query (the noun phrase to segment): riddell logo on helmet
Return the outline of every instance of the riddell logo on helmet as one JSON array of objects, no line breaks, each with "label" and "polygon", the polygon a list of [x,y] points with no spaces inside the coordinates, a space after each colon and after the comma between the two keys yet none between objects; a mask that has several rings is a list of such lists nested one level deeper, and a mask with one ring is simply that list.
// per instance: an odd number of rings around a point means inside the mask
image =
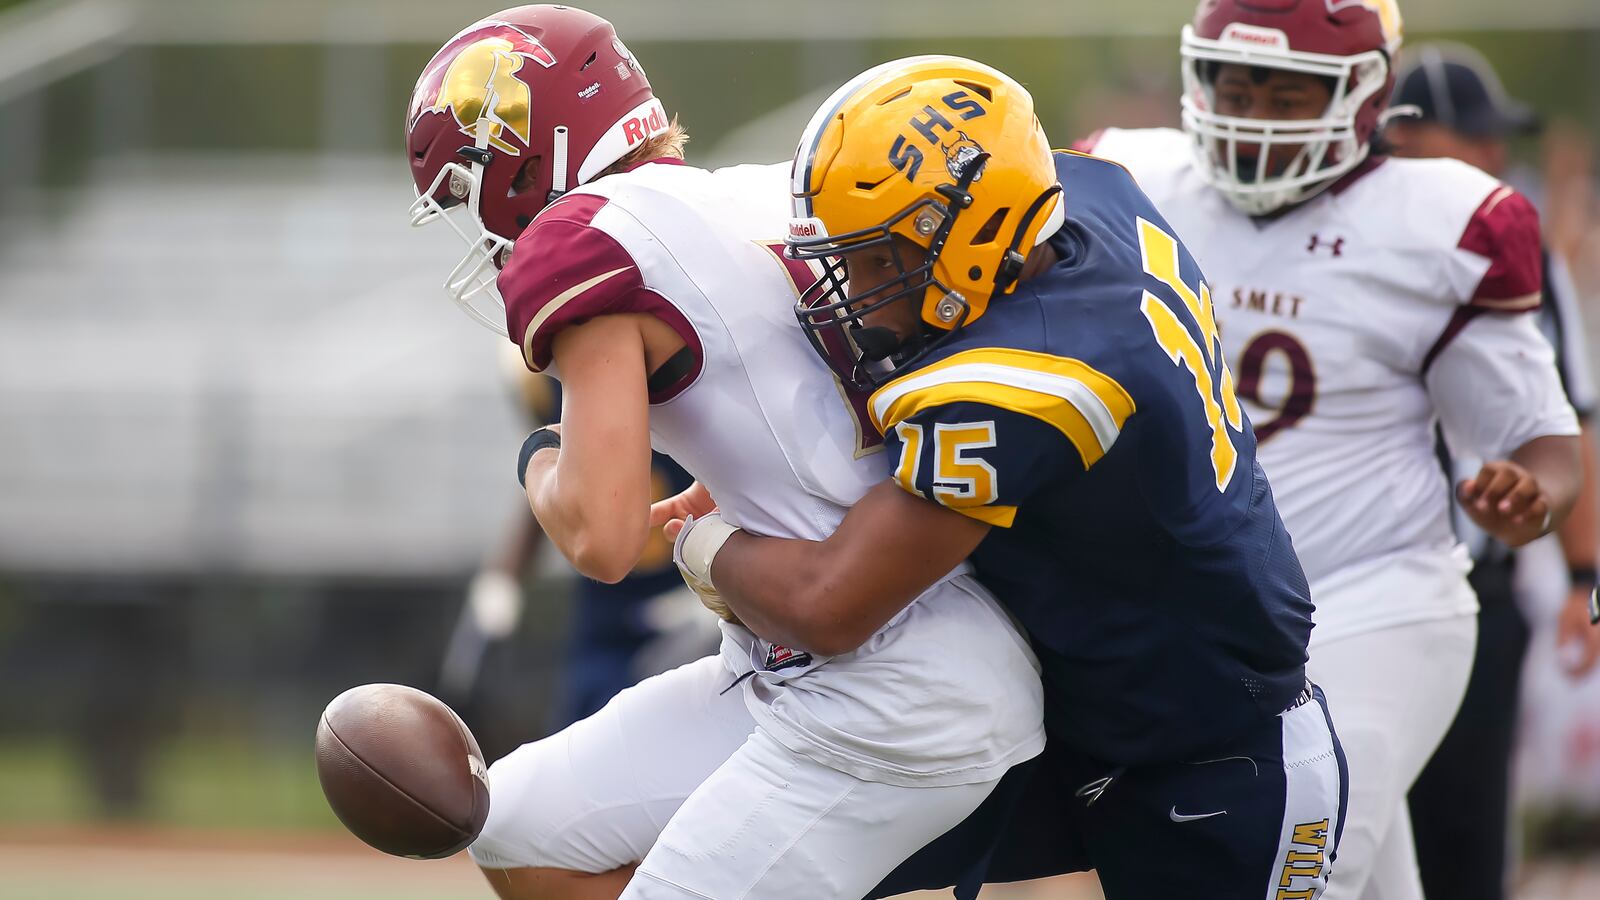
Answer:
[{"label": "riddell logo on helmet", "polygon": [[623,123],[622,129],[627,142],[630,147],[666,129],[668,123],[663,111],[658,107],[650,111],[649,116],[632,118]]},{"label": "riddell logo on helmet", "polygon": [[1289,42],[1286,34],[1281,30],[1238,23],[1233,23],[1226,27],[1220,37],[1220,42],[1242,44],[1265,48],[1288,49]]},{"label": "riddell logo on helmet", "polygon": [[808,239],[827,235],[825,230],[817,218],[791,220],[788,228],[790,239]]}]

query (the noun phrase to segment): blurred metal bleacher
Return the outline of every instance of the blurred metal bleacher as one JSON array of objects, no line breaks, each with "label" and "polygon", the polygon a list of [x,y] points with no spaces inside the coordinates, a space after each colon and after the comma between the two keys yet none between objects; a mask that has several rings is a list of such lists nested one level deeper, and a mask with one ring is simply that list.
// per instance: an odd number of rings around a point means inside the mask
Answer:
[{"label": "blurred metal bleacher", "polygon": [[466,570],[517,497],[511,469],[517,425],[493,361],[501,339],[475,326],[451,306],[437,286],[458,252],[452,235],[412,231],[404,221],[410,181],[396,160],[164,158],[108,162],[82,190],[34,192],[13,215],[0,254],[0,567],[25,571],[220,571],[387,575]]}]

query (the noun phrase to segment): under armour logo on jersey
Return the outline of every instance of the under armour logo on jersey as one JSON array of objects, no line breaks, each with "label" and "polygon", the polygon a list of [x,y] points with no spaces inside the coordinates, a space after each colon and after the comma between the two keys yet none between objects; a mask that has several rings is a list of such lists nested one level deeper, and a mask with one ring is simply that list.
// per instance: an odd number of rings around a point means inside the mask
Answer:
[{"label": "under armour logo on jersey", "polygon": [[1336,238],[1331,242],[1323,241],[1318,234],[1312,234],[1307,247],[1308,252],[1315,254],[1319,248],[1329,248],[1333,257],[1341,257],[1345,239],[1341,236]]}]

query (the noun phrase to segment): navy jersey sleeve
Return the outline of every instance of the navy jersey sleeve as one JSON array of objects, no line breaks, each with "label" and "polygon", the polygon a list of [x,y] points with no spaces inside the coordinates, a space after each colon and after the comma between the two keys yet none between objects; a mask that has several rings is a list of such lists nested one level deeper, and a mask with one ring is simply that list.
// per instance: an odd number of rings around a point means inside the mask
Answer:
[{"label": "navy jersey sleeve", "polygon": [[1082,362],[1029,351],[993,348],[963,351],[882,387],[869,402],[874,422],[884,432],[895,481],[906,490],[993,525],[1010,528],[1022,503],[1042,488],[1083,474],[1105,455],[1134,409],[1132,399],[1115,380]]}]

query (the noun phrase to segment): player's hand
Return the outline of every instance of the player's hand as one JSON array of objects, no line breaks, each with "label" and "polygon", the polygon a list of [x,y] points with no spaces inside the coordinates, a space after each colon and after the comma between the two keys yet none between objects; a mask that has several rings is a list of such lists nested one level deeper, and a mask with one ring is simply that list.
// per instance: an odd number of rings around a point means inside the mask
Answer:
[{"label": "player's hand", "polygon": [[717,510],[718,506],[707,489],[697,480],[681,493],[652,504],[649,523],[651,527],[663,527],[667,538],[675,540],[682,529],[684,520],[690,516],[703,517]]},{"label": "player's hand", "polygon": [[1521,546],[1547,533],[1551,523],[1552,507],[1550,500],[1531,473],[1521,466],[1508,460],[1486,462],[1476,476],[1462,481],[1457,487],[1457,496],[1470,519],[1490,535],[1511,547]]},{"label": "player's hand", "polygon": [[680,526],[674,545],[673,559],[685,582],[695,593],[703,605],[724,620],[736,624],[742,623],[712,582],[711,569],[715,556],[723,544],[737,529],[721,520],[721,516],[713,512],[698,518],[691,516]]},{"label": "player's hand", "polygon": [[1557,620],[1557,657],[1563,669],[1569,677],[1578,678],[1588,674],[1600,658],[1600,625],[1591,624],[1589,604],[1590,588],[1582,586],[1574,586],[1569,592]]},{"label": "player's hand", "polygon": [[523,600],[520,583],[509,574],[491,569],[482,571],[473,578],[468,591],[468,605],[475,623],[480,632],[490,640],[503,640],[515,631],[523,609]]}]

